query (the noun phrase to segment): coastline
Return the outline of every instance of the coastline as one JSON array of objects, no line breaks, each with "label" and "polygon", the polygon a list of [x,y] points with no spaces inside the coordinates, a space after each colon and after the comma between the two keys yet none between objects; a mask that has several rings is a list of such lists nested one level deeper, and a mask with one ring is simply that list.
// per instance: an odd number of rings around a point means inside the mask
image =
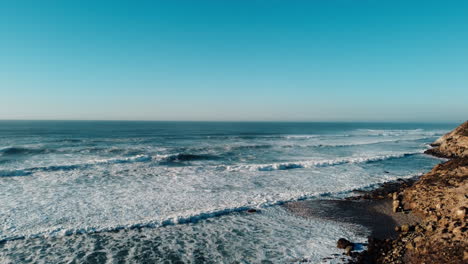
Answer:
[{"label": "coastline", "polygon": [[[429,172],[417,178],[388,182],[381,185],[376,190],[364,191],[355,190],[360,194],[341,200],[310,200],[287,203],[283,206],[292,213],[301,217],[312,217],[357,224],[367,227],[371,232],[367,244],[362,245],[353,243],[345,238],[338,238],[337,247],[345,249],[343,254],[349,256],[348,263],[356,264],[383,263],[466,263],[468,259],[467,209],[468,205],[468,120],[451,132],[443,136],[430,146],[434,147],[424,153],[449,160],[437,165]],[[334,256],[326,259],[337,259],[343,256]],[[363,246],[368,248],[362,251]]]},{"label": "coastline", "polygon": [[[387,244],[398,237],[400,233],[395,230],[395,227],[404,225],[411,226],[416,225],[422,222],[422,217],[408,210],[402,213],[392,211],[392,205],[393,201],[392,194],[403,190],[413,185],[418,179],[417,177],[408,179],[400,179],[383,183],[375,189],[366,191],[360,190],[353,190],[357,195],[338,200],[305,200],[290,202],[282,205],[287,211],[298,217],[311,218],[317,218],[332,221],[356,224],[366,227],[370,232],[367,243],[362,244],[356,243],[352,243],[353,247],[351,251],[344,250],[342,255],[338,255],[327,257],[323,259],[325,261],[333,259],[335,260],[348,261],[348,263],[375,263],[374,251],[378,252]],[[368,253],[371,248],[371,255]],[[344,256],[348,256],[347,260]]]},{"label": "coastline", "polygon": [[[296,175],[309,177],[300,184],[281,186],[297,191],[299,186],[307,194],[311,187],[307,183],[321,184],[318,179],[327,180],[324,190],[334,189],[327,186],[348,187],[342,192],[321,192],[317,195],[288,200],[282,197],[281,201],[261,206],[242,206],[213,211],[207,211],[184,218],[169,218],[160,227],[159,222],[151,221],[120,222],[121,218],[107,229],[66,229],[78,231],[42,234],[4,243],[0,240],[0,259],[4,257],[10,261],[5,263],[22,263],[33,258],[47,262],[56,263],[58,259],[69,256],[79,262],[84,262],[98,258],[102,262],[111,259],[120,261],[133,258],[125,253],[129,248],[153,253],[143,255],[159,263],[171,258],[174,251],[178,258],[187,262],[197,249],[197,255],[207,259],[230,262],[250,256],[249,262],[258,263],[263,259],[278,263],[306,262],[311,263],[342,263],[349,260],[370,245],[367,241],[368,234],[381,240],[398,238],[398,233],[394,230],[395,226],[414,225],[422,220],[417,214],[392,213],[393,194],[411,186],[416,179],[405,180],[395,178],[418,174],[423,164],[426,171],[441,161],[424,154],[411,155],[381,160],[348,166],[318,166],[313,170],[295,170],[280,172],[267,172],[274,176],[279,174],[282,183],[290,182]],[[355,154],[369,152],[378,156],[383,151],[394,151],[406,145],[394,142],[381,145],[342,147],[338,148]],[[147,186],[155,180],[163,177],[146,177],[144,171],[134,169],[134,173],[125,171],[125,180],[133,177],[143,183],[140,187]],[[149,163],[136,161],[123,164],[107,164],[95,168],[146,168]],[[346,251],[336,248],[336,240],[341,237],[359,243],[345,256]],[[60,176],[70,174],[53,172],[49,174],[41,173],[39,177],[26,177],[4,178],[8,181],[24,181],[28,183],[45,176]],[[423,138],[409,141],[409,145],[418,149],[418,153],[423,153],[422,147],[430,140]],[[394,133],[407,135],[408,131],[391,130],[365,131],[366,138],[373,134]],[[421,134],[431,136],[431,141],[435,140],[432,127],[429,132],[424,130],[411,130],[411,133]],[[221,241],[224,248],[206,247],[212,241]],[[248,252],[269,252],[270,256],[252,255]],[[77,255],[82,249],[82,245],[87,245],[86,255]],[[252,189],[262,188],[260,177]],[[243,188],[239,193],[248,192],[249,188],[239,184]],[[80,171],[80,175],[86,176],[87,170]],[[151,211],[151,207],[146,207],[141,212]],[[255,146],[263,146],[254,138]],[[329,148],[315,147],[326,152]],[[351,185],[361,189],[352,191]],[[105,193],[110,197],[115,191]],[[169,245],[177,250],[167,250]],[[198,201],[192,199],[190,206]],[[144,176],[144,181],[140,181],[140,175]],[[124,190],[135,185],[124,186]],[[322,168],[324,173],[316,174]],[[189,178],[179,177],[179,181]],[[80,145],[81,141],[71,143]],[[222,180],[223,184],[232,183]],[[378,188],[372,191],[361,191]]]},{"label": "coastline", "polygon": [[394,238],[398,235],[393,226],[408,224],[414,224],[421,221],[420,217],[414,214],[399,214],[391,212],[391,206],[392,200],[388,198],[383,199],[344,200],[311,200],[292,202],[284,205],[285,208],[294,215],[306,218],[318,218],[341,222],[358,224],[368,228],[371,232],[371,236],[379,239]]}]

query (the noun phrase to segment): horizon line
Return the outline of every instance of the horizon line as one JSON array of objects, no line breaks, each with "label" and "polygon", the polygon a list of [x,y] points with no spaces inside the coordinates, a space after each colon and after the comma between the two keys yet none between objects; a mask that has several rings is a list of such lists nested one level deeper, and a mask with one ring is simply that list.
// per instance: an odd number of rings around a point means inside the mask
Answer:
[{"label": "horizon line", "polygon": [[468,120],[450,121],[419,121],[397,120],[331,120],[161,120],[139,119],[0,119],[0,121],[31,121],[40,122],[44,121],[81,122],[182,122],[205,123],[412,123],[431,124],[435,123],[442,124],[449,124],[461,122],[462,123]]}]

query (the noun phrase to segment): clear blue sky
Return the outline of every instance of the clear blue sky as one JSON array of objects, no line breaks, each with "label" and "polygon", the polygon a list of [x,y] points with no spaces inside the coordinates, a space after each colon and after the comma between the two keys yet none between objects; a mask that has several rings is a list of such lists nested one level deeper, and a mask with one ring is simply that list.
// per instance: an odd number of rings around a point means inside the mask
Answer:
[{"label": "clear blue sky", "polygon": [[275,120],[308,121],[461,121],[468,119],[468,1],[398,1],[362,0],[256,1],[247,0],[225,1],[25,1],[17,0],[0,2],[0,119],[110,119],[141,120]]}]

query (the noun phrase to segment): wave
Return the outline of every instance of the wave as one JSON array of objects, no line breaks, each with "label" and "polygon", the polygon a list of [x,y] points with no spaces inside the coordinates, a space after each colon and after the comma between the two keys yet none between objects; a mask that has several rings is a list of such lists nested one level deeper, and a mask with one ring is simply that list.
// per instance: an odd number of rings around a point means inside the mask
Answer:
[{"label": "wave", "polygon": [[276,163],[266,164],[253,164],[225,166],[226,165],[219,166],[217,167],[229,171],[268,171],[285,170],[305,168],[319,167],[328,166],[332,166],[350,163],[366,163],[380,161],[397,158],[401,158],[423,153],[423,151],[417,151],[419,152],[403,153],[396,153],[392,154],[371,156],[351,157],[342,158],[326,160],[308,160],[293,162]]},{"label": "wave", "polygon": [[123,163],[142,162],[147,162],[152,160],[152,157],[147,155],[139,154],[141,155],[130,156],[132,157],[120,158],[113,158],[100,160],[96,160],[92,161],[90,165],[101,164],[118,164]]},{"label": "wave", "polygon": [[86,141],[81,139],[75,139],[71,138],[69,139],[60,139],[54,140],[51,142],[66,143],[80,143]]},{"label": "wave", "polygon": [[267,144],[260,144],[258,145],[240,145],[228,146],[223,149],[228,150],[238,150],[255,149],[268,149],[273,147],[275,145]]},{"label": "wave", "polygon": [[145,155],[141,154],[129,157],[121,158],[115,158],[91,160],[87,162],[78,164],[51,165],[51,166],[34,167],[30,168],[13,170],[0,170],[0,177],[4,177],[27,176],[37,172],[67,171],[79,169],[85,169],[93,166],[107,164],[115,164],[136,163],[149,162],[154,160],[161,164],[167,165],[172,164],[181,163],[190,161],[205,160],[213,160],[220,159],[220,157],[211,155],[197,155],[193,154],[177,153],[179,154],[167,155],[158,155],[154,156]]},{"label": "wave", "polygon": [[162,155],[158,155],[154,158],[159,161],[160,164],[168,165],[169,164],[175,164],[193,161],[212,160],[218,160],[222,158],[220,156],[205,154],[197,154],[181,153],[177,153],[179,154]]},{"label": "wave", "polygon": [[[69,170],[86,169],[97,165],[108,164],[116,164],[135,163],[155,161],[162,165],[180,164],[186,162],[204,160],[214,160],[221,159],[221,157],[207,154],[199,155],[192,154],[178,153],[179,154],[150,156],[148,155],[140,155],[124,158],[116,158],[97,160],[92,160],[88,162],[79,164],[75,164],[55,165],[13,170],[0,170],[0,177],[29,176],[36,172],[71,171]],[[425,151],[421,151],[405,153],[395,153],[391,154],[370,156],[348,157],[325,160],[308,160],[289,162],[284,162],[265,164],[252,164],[230,165],[212,165],[203,167],[212,167],[218,170],[237,172],[244,171],[269,171],[286,170],[319,167],[340,165],[350,163],[364,163],[380,161],[397,158],[401,158],[422,153]]]},{"label": "wave", "polygon": [[0,149],[0,152],[1,156],[8,156],[27,155],[34,155],[52,153],[57,151],[55,149],[43,148],[38,148],[18,147],[7,147],[5,148]]},{"label": "wave", "polygon": [[394,143],[402,142],[415,141],[428,139],[432,139],[432,137],[416,137],[418,138],[406,139],[387,139],[377,140],[366,142],[360,142],[338,143],[328,143],[306,144],[292,144],[280,145],[280,147],[285,148],[308,148],[335,147],[347,147],[358,146],[373,145],[385,143],[391,143],[396,142]]},{"label": "wave", "polygon": [[442,135],[448,131],[442,130],[429,130],[429,131],[422,129],[357,129],[355,133],[356,135],[375,136],[397,136],[414,135],[418,135],[431,137],[438,136]]},{"label": "wave", "polygon": [[5,177],[26,176],[30,175],[36,172],[43,172],[64,171],[68,171],[78,169],[83,169],[88,168],[92,166],[103,164],[117,164],[139,162],[147,162],[152,160],[152,156],[142,155],[131,156],[133,157],[121,158],[116,158],[97,160],[92,160],[86,163],[76,164],[54,165],[49,166],[35,167],[23,169],[9,170],[0,170],[0,177]]},{"label": "wave", "polygon": [[32,171],[24,170],[0,170],[0,177],[14,177],[27,176],[32,174],[33,173]]},{"label": "wave", "polygon": [[0,237],[0,243],[8,241],[40,237],[68,236],[78,234],[89,234],[107,232],[113,232],[121,230],[148,228],[157,228],[181,224],[196,223],[203,220],[235,213],[243,213],[250,209],[265,209],[269,207],[281,205],[291,202],[312,199],[324,199],[336,197],[345,197],[351,195],[355,190],[369,189],[373,189],[383,183],[397,180],[401,178],[411,178],[422,175],[424,173],[417,173],[402,177],[398,176],[389,177],[385,179],[381,179],[369,184],[352,186],[348,186],[342,189],[328,192],[306,192],[293,195],[280,199],[265,200],[256,204],[244,205],[223,208],[210,210],[183,215],[170,215],[160,219],[148,219],[147,221],[123,223],[119,225],[107,226],[91,226],[75,228],[65,228],[59,226],[52,229],[47,229],[42,231],[26,234],[20,234],[7,237]]}]

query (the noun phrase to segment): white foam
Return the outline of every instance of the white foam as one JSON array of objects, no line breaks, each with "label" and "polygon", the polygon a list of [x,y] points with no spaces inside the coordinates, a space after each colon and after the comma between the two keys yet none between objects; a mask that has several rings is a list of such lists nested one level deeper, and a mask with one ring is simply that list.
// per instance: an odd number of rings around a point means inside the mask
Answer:
[{"label": "white foam", "polygon": [[[322,263],[324,257],[342,253],[336,246],[336,237],[345,237],[355,242],[364,242],[369,232],[360,226],[317,219],[308,219],[295,217],[280,208],[268,208],[257,214],[235,214],[200,222],[196,224],[169,226],[163,228],[138,230],[124,230],[117,232],[86,235],[61,237],[44,241],[31,239],[12,241],[6,244],[0,252],[0,258],[7,262],[17,263],[19,256],[25,256],[27,262],[43,262],[47,263],[70,262],[84,262],[99,253],[102,262],[110,263],[121,262],[129,263],[140,262],[138,257],[154,263],[163,262],[168,259],[177,260],[184,263],[194,263],[197,258],[199,262],[232,263],[241,260],[251,263],[261,263],[264,259],[276,263],[293,263],[304,259],[312,263]],[[326,263],[340,263],[339,258]],[[79,254],[84,251],[88,254]]]},{"label": "white foam", "polygon": [[[94,239],[89,233],[97,232],[96,236],[110,236],[104,231],[123,229],[133,235],[131,229],[137,227],[158,227],[144,233],[162,236],[166,239],[176,233],[181,236],[188,235],[178,242],[191,244],[190,239],[201,239],[195,235],[206,231],[206,244],[210,247],[223,229],[227,234],[220,239],[227,239],[231,252],[238,252],[246,243],[254,251],[251,262],[259,262],[262,255],[269,253],[259,247],[269,240],[275,251],[283,257],[271,258],[280,262],[287,257],[308,257],[317,261],[317,256],[329,253],[331,239],[335,240],[343,230],[334,224],[312,223],[318,228],[310,234],[296,226],[297,230],[288,229],[294,221],[302,222],[283,216],[288,220],[281,224],[274,221],[280,212],[269,220],[254,219],[250,225],[235,213],[252,207],[273,210],[270,206],[289,201],[327,196],[346,196],[351,190],[421,172],[439,161],[422,155],[412,155],[423,152],[421,143],[413,140],[423,137],[426,132],[418,130],[400,135],[401,131],[393,131],[393,135],[380,136],[381,131],[357,131],[355,135],[337,136],[308,135],[255,138],[234,137],[196,144],[161,147],[126,145],[142,152],[127,152],[134,156],[114,155],[108,151],[65,154],[51,153],[40,157],[34,156],[26,160],[5,165],[1,173],[19,176],[23,172],[32,173],[21,177],[0,177],[0,240],[9,240],[20,237],[51,236],[60,240],[65,235],[80,233],[89,234],[75,237],[86,244]],[[380,170],[379,163],[367,164],[376,161],[393,162],[388,160],[395,158],[397,162],[414,159],[419,162],[412,166],[396,166],[388,175]],[[241,229],[245,227],[275,230],[275,235],[261,233],[238,238],[227,237],[233,229]],[[22,244],[34,250],[29,239],[6,243],[20,253]],[[186,155],[181,164],[166,164],[165,161],[175,158],[187,149],[195,151]],[[348,148],[299,148],[295,146],[315,146],[319,145],[352,146]],[[196,155],[207,154],[217,157],[226,157],[226,159],[198,160]],[[190,223],[202,219],[210,219],[196,224],[178,225],[182,223]],[[221,254],[212,257],[222,262],[227,260],[222,258]],[[220,215],[231,221],[217,221]],[[237,146],[249,146],[241,151],[236,150]],[[188,246],[186,257],[193,253]],[[165,235],[160,234],[169,229],[174,230]],[[234,156],[227,156],[226,151],[232,151]],[[395,142],[395,144],[370,144]],[[367,137],[365,133],[378,135]],[[178,251],[178,245],[171,244]],[[287,144],[294,147],[283,148]],[[291,241],[299,241],[292,246]]]},{"label": "white foam", "polygon": [[256,171],[254,170],[263,171],[284,170],[302,168],[310,168],[320,166],[328,166],[344,164],[349,163],[361,163],[375,161],[379,161],[394,158],[400,158],[409,155],[419,154],[424,152],[424,150],[420,150],[413,152],[405,152],[393,153],[384,155],[360,156],[348,157],[332,159],[319,159],[307,160],[291,162],[280,163],[262,164],[251,164],[228,166],[219,166],[217,167],[224,168],[229,171],[241,171],[243,170]]}]

